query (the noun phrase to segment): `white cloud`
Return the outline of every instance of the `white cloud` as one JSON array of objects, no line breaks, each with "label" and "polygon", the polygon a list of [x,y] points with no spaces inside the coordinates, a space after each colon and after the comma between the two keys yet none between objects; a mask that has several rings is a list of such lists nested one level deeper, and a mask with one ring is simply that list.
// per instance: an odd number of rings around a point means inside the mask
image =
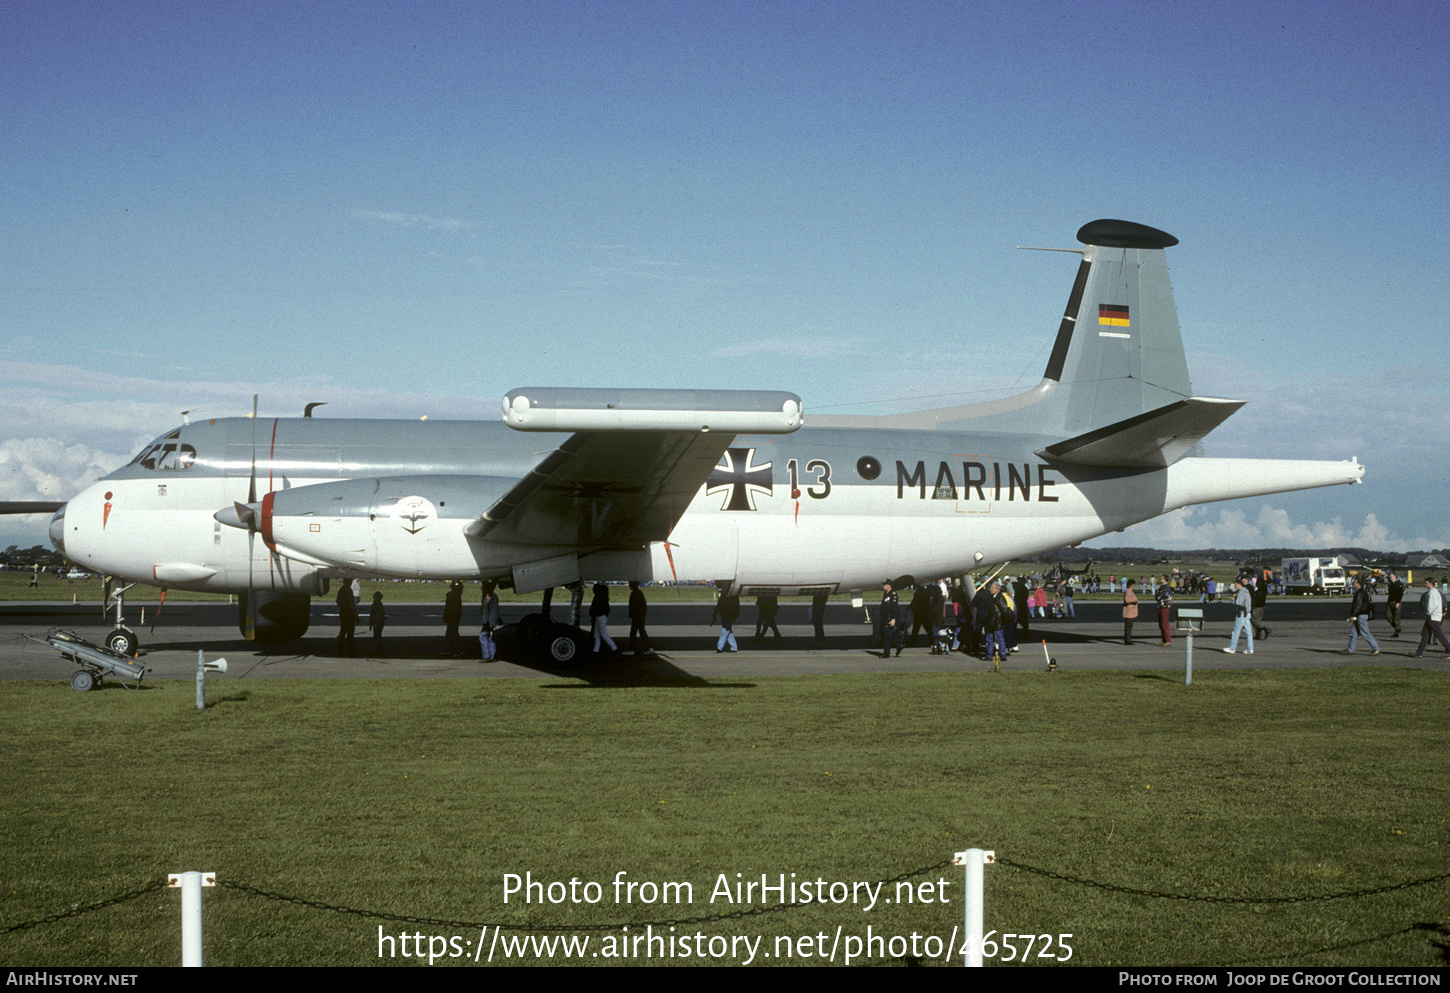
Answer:
[{"label": "white cloud", "polygon": [[474,227],[476,223],[458,219],[433,217],[428,215],[378,211],[354,210],[352,215],[367,221],[405,226],[421,226],[432,229],[447,230],[461,230]]},{"label": "white cloud", "polygon": [[[95,479],[127,461],[129,456],[79,443],[67,444],[53,437],[0,439],[0,501],[55,501],[68,499]],[[47,530],[50,514],[8,516],[0,518],[0,549],[13,544],[28,548],[37,544],[48,545]]]},{"label": "white cloud", "polygon": [[1438,532],[1409,535],[1397,534],[1380,522],[1377,513],[1368,513],[1360,522],[1337,517],[1312,523],[1294,522],[1287,510],[1262,503],[1256,510],[1238,505],[1188,507],[1116,533],[1091,540],[1090,545],[1100,547],[1135,546],[1180,549],[1288,547],[1315,549],[1357,547],[1400,552],[1450,547],[1450,524],[1443,525]]},{"label": "white cloud", "polygon": [[11,501],[56,500],[67,499],[90,482],[126,461],[126,456],[100,450],[81,444],[65,444],[55,438],[14,438],[0,441],[0,500]]},{"label": "white cloud", "polygon": [[1440,464],[1444,461],[1436,454],[1447,428],[1445,383],[1450,379],[1450,369],[1434,362],[1362,370],[1338,379],[1272,381],[1248,362],[1219,355],[1192,355],[1194,390],[1201,395],[1246,399],[1250,401],[1206,441],[1212,455],[1235,457],[1277,457],[1339,459],[1356,456],[1371,467],[1403,457]]}]

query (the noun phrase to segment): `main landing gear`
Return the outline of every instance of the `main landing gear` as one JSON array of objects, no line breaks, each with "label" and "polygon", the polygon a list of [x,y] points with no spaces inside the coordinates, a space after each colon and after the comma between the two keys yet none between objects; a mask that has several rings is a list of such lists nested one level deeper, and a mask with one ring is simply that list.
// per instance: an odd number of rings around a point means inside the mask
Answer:
[{"label": "main landing gear", "polygon": [[572,624],[554,621],[551,614],[553,588],[545,589],[541,612],[526,615],[517,623],[518,635],[526,650],[562,667],[569,667],[581,663],[590,648],[589,635],[577,626],[582,608],[583,588],[581,582],[570,583]]}]

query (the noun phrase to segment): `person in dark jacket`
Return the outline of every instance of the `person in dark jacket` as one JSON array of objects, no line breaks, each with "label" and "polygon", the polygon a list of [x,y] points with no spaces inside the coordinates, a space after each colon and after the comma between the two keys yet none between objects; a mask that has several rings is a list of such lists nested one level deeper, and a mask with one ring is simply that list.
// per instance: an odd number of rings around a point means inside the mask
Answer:
[{"label": "person in dark jacket", "polygon": [[649,655],[654,654],[645,625],[648,606],[645,596],[639,587],[639,581],[629,581],[630,593],[628,603],[628,614],[631,624],[629,638],[629,654],[640,654]]},{"label": "person in dark jacket", "polygon": [[608,587],[604,582],[598,582],[593,585],[593,598],[589,612],[592,620],[593,636],[593,651],[598,654],[602,645],[607,645],[611,654],[619,651],[608,632],[608,617],[610,610]]},{"label": "person in dark jacket", "polygon": [[[977,589],[971,600],[970,627],[971,636],[968,650],[973,654],[982,655],[985,651],[990,659],[990,650],[987,646],[988,629],[984,626],[990,612],[994,595],[991,584],[985,584]],[[1002,645],[1005,649],[1005,638]]]},{"label": "person in dark jacket", "polygon": [[459,630],[463,609],[463,584],[456,580],[451,582],[449,590],[445,597],[443,617],[445,623],[448,654],[459,656],[463,653]]},{"label": "person in dark jacket", "polygon": [[383,594],[379,591],[375,591],[370,608],[369,625],[374,639],[372,651],[375,656],[381,653],[382,636],[386,621],[386,615],[383,603]]},{"label": "person in dark jacket", "polygon": [[993,661],[999,654],[1001,660],[1005,661],[1009,655],[1004,629],[1005,625],[1012,622],[1006,619],[1011,615],[1011,611],[1002,596],[1000,583],[994,580],[985,591],[987,597],[974,597],[974,603],[977,607],[977,622],[983,633],[984,651],[984,661]]},{"label": "person in dark jacket", "polygon": [[812,597],[811,615],[815,636],[814,647],[822,647],[825,643],[824,617],[827,604],[829,600],[829,592],[817,592]]},{"label": "person in dark jacket", "polygon": [[1380,654],[1380,649],[1369,629],[1369,622],[1373,613],[1373,607],[1370,595],[1361,578],[1356,576],[1353,582],[1354,590],[1351,608],[1351,614],[1347,621],[1352,625],[1347,648],[1340,653],[1348,656],[1354,654],[1358,637],[1363,636],[1370,647],[1372,656]]},{"label": "person in dark jacket", "polygon": [[906,643],[907,647],[914,647],[918,632],[926,631],[928,644],[932,642],[933,605],[931,589],[927,583],[917,582],[909,608],[911,619],[911,630]]},{"label": "person in dark jacket", "polygon": [[1016,616],[1015,620],[1021,630],[1021,638],[1025,641],[1029,636],[1029,619],[1031,615],[1031,595],[1025,581],[1022,577],[1018,577],[1011,585]]},{"label": "person in dark jacket", "polygon": [[344,578],[340,583],[336,599],[339,616],[339,632],[337,642],[337,655],[342,656],[353,656],[355,629],[358,618],[357,605],[353,595],[351,579]]},{"label": "person in dark jacket", "polygon": [[957,645],[964,654],[975,654],[976,630],[972,609],[973,603],[967,596],[962,579],[957,578],[952,581],[949,597],[957,606],[958,628]]},{"label": "person in dark jacket", "polygon": [[732,594],[727,594],[719,597],[712,614],[711,624],[717,615],[720,619],[721,629],[716,649],[717,653],[725,652],[727,643],[731,652],[738,652],[738,645],[733,630],[733,625],[740,613],[739,596]]},{"label": "person in dark jacket", "polygon": [[479,637],[481,653],[481,661],[488,663],[495,661],[497,654],[494,632],[502,624],[499,600],[495,591],[495,584],[490,581],[484,581],[480,608],[480,619],[481,625]]},{"label": "person in dark jacket", "polygon": [[776,643],[783,640],[776,621],[779,609],[778,596],[773,594],[762,594],[757,597],[756,605],[757,611],[757,619],[754,640],[761,640],[769,629],[774,631]]},{"label": "person in dark jacket", "polygon": [[900,606],[897,595],[894,591],[892,583],[888,580],[882,583],[883,593],[880,609],[880,619],[883,651],[881,658],[890,658],[894,646],[897,657],[901,653],[905,638],[905,627],[902,622]]},{"label": "person in dark jacket", "polygon": [[1271,630],[1264,626],[1263,621],[1267,604],[1268,582],[1265,574],[1261,571],[1259,575],[1250,579],[1251,609],[1251,623],[1255,636],[1260,639],[1266,639]]},{"label": "person in dark jacket", "polygon": [[1393,629],[1391,637],[1398,638],[1401,633],[1401,605],[1405,591],[1405,585],[1399,578],[1396,572],[1390,571],[1388,581],[1386,607],[1386,619]]},{"label": "person in dark jacket", "polygon": [[1158,585],[1155,595],[1161,637],[1160,646],[1172,646],[1172,633],[1170,623],[1170,617],[1173,600],[1171,588],[1166,575]]}]

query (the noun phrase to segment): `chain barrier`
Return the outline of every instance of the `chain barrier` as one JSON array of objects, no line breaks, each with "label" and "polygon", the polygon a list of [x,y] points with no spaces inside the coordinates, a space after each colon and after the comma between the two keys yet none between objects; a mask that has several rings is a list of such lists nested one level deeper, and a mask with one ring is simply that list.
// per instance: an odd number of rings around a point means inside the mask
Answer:
[{"label": "chain barrier", "polygon": [[996,863],[1046,877],[1112,892],[1141,896],[1196,902],[1253,905],[1288,904],[1302,902],[1325,901],[1372,895],[1421,886],[1450,879],[1450,872],[1396,884],[1328,894],[1279,897],[1230,897],[1174,893],[1142,889],[1107,883],[1020,863],[998,855]]},{"label": "chain barrier", "polygon": [[[318,909],[376,919],[444,927],[526,929],[538,931],[614,931],[620,924],[553,924],[530,922],[471,921],[407,916],[325,903],[264,890],[244,884],[218,879],[216,885],[237,890],[261,897]],[[782,903],[777,905],[694,917],[629,922],[631,926],[682,926],[745,918],[820,904],[808,903]],[[878,881],[878,886],[896,883],[951,866],[953,861],[949,859]]]},{"label": "chain barrier", "polygon": [[0,933],[10,933],[82,915],[126,902],[151,892],[167,888],[167,880],[161,879],[136,889],[90,905],[51,915],[47,917],[0,928]]},{"label": "chain barrier", "polygon": [[[995,863],[1047,878],[1121,894],[1194,902],[1248,905],[1286,904],[1334,900],[1375,895],[1429,885],[1450,879],[1450,872],[1389,885],[1326,894],[1277,897],[1234,897],[1173,893],[1107,883],[1022,863],[997,855]],[[375,919],[430,926],[475,928],[488,927],[516,929],[575,931],[613,930],[619,925],[549,924],[533,922],[470,921],[396,914],[352,907],[283,894],[219,878],[215,885],[263,898],[310,908]],[[0,928],[0,933],[11,933],[105,909],[166,888],[168,883],[163,879],[93,904]],[[814,903],[781,903],[776,905],[693,917],[630,922],[637,926],[673,926],[692,925],[746,918],[818,905]],[[952,866],[952,860],[945,860],[880,880],[876,885],[884,887]]]}]

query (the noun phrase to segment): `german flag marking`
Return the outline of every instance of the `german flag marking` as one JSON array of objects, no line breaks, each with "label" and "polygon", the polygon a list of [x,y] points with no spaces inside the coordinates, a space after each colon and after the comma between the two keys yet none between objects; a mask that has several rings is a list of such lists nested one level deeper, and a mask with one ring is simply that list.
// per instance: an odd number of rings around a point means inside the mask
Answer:
[{"label": "german flag marking", "polygon": [[1130,325],[1128,305],[1099,304],[1099,325],[1106,325],[1126,327]]}]

